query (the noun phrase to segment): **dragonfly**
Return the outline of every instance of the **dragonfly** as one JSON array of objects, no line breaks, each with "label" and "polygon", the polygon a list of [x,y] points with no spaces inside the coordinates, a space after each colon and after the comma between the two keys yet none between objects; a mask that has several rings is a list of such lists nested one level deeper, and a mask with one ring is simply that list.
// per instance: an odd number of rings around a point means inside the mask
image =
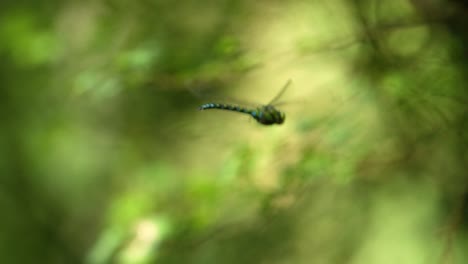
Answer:
[{"label": "dragonfly", "polygon": [[282,96],[291,83],[291,79],[290,78],[277,94],[269,103],[265,105],[261,105],[255,108],[244,107],[237,105],[233,104],[213,103],[207,103],[200,106],[198,110],[218,109],[231,111],[245,114],[249,115],[255,119],[259,123],[263,125],[272,125],[276,124],[279,125],[284,123],[285,119],[285,113],[276,108],[275,105],[280,97]]}]

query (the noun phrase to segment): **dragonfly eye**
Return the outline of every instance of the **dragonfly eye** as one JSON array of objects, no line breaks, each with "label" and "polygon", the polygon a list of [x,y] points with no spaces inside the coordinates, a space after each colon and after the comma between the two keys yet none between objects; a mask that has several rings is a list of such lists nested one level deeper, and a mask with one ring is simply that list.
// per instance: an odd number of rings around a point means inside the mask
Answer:
[{"label": "dragonfly eye", "polygon": [[279,122],[277,123],[282,124],[285,120],[285,113],[284,112],[280,112],[280,119],[278,120]]}]

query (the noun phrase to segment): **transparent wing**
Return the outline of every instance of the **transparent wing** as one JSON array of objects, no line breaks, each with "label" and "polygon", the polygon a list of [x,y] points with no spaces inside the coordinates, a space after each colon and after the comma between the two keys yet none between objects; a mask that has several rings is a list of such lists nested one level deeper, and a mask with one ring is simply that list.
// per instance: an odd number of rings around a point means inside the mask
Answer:
[{"label": "transparent wing", "polygon": [[272,105],[273,104],[281,97],[292,82],[292,81],[290,78],[278,93],[268,104],[268,105]]}]

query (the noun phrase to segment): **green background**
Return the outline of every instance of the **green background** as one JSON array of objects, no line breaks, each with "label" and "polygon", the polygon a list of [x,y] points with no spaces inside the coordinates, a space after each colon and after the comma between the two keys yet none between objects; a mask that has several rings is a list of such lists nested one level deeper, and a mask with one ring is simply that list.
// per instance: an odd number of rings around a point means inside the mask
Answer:
[{"label": "green background", "polygon": [[[468,259],[468,113],[467,64],[468,60],[467,7],[462,1],[359,0],[273,1],[222,0],[138,1],[108,0],[66,1],[3,1],[0,5],[0,221],[0,263],[318,263],[387,264],[467,263]],[[289,78],[293,82],[277,106],[287,114],[284,125],[262,126],[246,115],[215,110],[197,111],[199,104],[222,101],[256,106],[270,102]]]}]

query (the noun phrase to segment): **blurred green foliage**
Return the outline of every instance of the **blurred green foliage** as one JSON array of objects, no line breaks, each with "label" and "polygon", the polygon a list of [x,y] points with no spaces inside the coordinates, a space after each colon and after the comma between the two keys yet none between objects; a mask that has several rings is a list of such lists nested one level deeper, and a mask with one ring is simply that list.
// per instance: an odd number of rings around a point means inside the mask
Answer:
[{"label": "blurred green foliage", "polygon": [[[0,211],[0,262],[5,263],[409,263],[467,263],[468,185],[466,173],[468,137],[467,89],[468,49],[466,6],[462,1],[355,0],[307,1],[184,0],[176,2],[156,0],[136,1],[100,0],[92,1],[21,1],[1,3],[0,13]],[[197,111],[197,106],[214,98],[236,98],[260,104],[268,102],[288,79],[294,80],[279,106],[286,114],[286,124],[266,128],[245,116],[221,111]]]}]

